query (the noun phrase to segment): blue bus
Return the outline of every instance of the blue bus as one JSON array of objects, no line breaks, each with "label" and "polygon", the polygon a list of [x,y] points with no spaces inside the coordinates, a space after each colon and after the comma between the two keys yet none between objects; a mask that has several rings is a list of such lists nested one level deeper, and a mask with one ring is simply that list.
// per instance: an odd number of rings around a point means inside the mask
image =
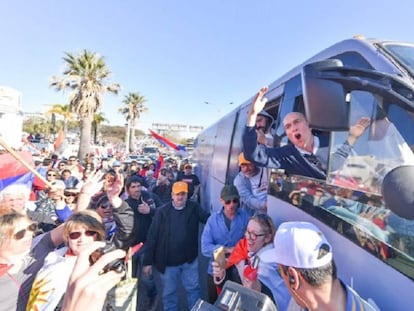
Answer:
[{"label": "blue bus", "polygon": [[[293,111],[303,111],[316,135],[328,136],[330,149],[326,179],[318,179],[289,174],[279,169],[269,169],[268,210],[276,225],[286,221],[311,221],[321,228],[332,244],[339,277],[354,288],[366,299],[370,299],[382,310],[407,310],[411,308],[414,289],[414,64],[414,44],[356,37],[338,43],[327,48],[291,70],[269,85],[265,110],[274,117],[273,129],[275,140],[281,145],[289,143],[284,133],[282,121],[285,115]],[[232,183],[238,172],[238,155],[242,150],[242,136],[246,123],[248,109],[257,90],[252,90],[252,97],[199,134],[195,142],[194,158],[197,163],[196,172],[201,182],[200,200],[203,206],[213,211],[221,208],[218,198],[223,185]],[[354,146],[354,152],[340,168],[331,166],[330,159],[337,146],[346,139],[348,128],[363,116],[370,118],[370,126]],[[295,192],[300,200],[291,200]]]}]

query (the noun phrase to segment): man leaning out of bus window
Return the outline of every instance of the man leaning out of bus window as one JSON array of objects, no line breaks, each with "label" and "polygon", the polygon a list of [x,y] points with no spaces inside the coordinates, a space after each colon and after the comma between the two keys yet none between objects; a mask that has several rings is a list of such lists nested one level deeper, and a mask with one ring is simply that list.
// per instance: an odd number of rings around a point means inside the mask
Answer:
[{"label": "man leaning out of bus window", "polygon": [[[257,116],[264,107],[267,101],[265,94],[268,90],[267,86],[261,88],[257,94],[251,105],[248,115],[246,127],[243,136],[243,149],[246,159],[253,162],[258,165],[273,168],[280,168],[285,169],[287,174],[297,174],[320,179],[326,179],[329,145],[328,138],[324,139],[314,136],[304,115],[299,112],[292,112],[287,114],[282,122],[287,136],[291,144],[280,147],[269,148],[262,144],[258,144],[255,126]],[[362,117],[355,125],[350,128],[347,140],[336,150],[332,156],[331,168],[334,170],[341,168],[345,160],[352,152],[352,147],[370,124],[370,119],[366,117]]]}]

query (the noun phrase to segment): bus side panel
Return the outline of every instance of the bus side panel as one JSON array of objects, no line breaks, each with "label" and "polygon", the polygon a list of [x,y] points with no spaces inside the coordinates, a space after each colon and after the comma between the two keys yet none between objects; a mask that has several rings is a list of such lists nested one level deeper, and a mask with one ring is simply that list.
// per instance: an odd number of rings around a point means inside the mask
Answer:
[{"label": "bus side panel", "polygon": [[306,213],[300,209],[269,194],[268,199],[268,212],[277,226],[286,221],[306,221],[311,222],[318,226],[326,236],[333,248],[334,257],[338,270],[338,277],[345,283],[352,287],[365,299],[371,298],[383,310],[408,310],[407,306],[412,305],[412,293],[414,293],[414,282],[408,278],[369,253],[356,245],[322,222]]},{"label": "bus side panel", "polygon": [[[232,154],[234,132],[237,127],[235,123],[237,119],[237,111],[228,115],[215,124],[204,131],[198,136],[195,145],[195,155],[197,163],[196,173],[200,179],[201,187],[201,203],[204,208],[211,211],[215,211],[221,209],[220,199],[219,195],[223,185],[232,183],[233,179],[228,179],[228,164]],[[237,149],[239,149],[241,143],[240,139],[235,139],[234,142],[238,145]]]}]

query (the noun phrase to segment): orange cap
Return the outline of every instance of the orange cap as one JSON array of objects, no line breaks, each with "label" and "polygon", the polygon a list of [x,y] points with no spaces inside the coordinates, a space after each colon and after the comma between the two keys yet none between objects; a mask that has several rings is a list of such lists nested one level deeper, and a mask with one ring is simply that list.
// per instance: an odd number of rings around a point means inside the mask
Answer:
[{"label": "orange cap", "polygon": [[251,162],[245,159],[247,158],[244,157],[244,153],[242,153],[244,152],[240,153],[238,159],[239,165],[246,164],[250,164]]},{"label": "orange cap", "polygon": [[186,182],[178,181],[173,184],[172,191],[174,194],[178,194],[179,193],[184,192],[188,193],[188,184]]}]

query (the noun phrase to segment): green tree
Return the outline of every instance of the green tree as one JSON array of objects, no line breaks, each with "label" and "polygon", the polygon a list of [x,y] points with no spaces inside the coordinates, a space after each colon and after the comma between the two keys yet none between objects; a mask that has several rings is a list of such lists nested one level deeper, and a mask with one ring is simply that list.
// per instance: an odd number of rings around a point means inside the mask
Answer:
[{"label": "green tree", "polygon": [[66,66],[63,72],[63,77],[52,76],[49,86],[58,91],[70,90],[69,102],[70,111],[76,114],[79,118],[81,122],[80,127],[80,141],[78,157],[83,159],[90,149],[91,135],[91,130],[94,114],[98,112],[102,107],[104,102],[103,97],[106,92],[117,94],[121,86],[116,83],[108,83],[108,79],[111,73],[108,69],[103,57],[96,53],[93,53],[87,50],[84,50],[77,55],[67,52],[63,58]]},{"label": "green tree", "polygon": [[124,115],[126,119],[128,127],[127,129],[128,133],[128,142],[126,147],[126,151],[130,152],[135,150],[135,129],[138,121],[142,113],[148,111],[148,108],[143,104],[147,101],[144,97],[137,92],[133,93],[131,92],[124,96],[124,100],[122,102],[125,106],[118,109],[118,111]]},{"label": "green tree", "polygon": [[68,127],[68,122],[72,120],[73,120],[73,114],[70,110],[70,106],[68,105],[66,105],[56,104],[52,106],[52,108],[47,111],[46,114],[49,115],[55,114],[60,115],[63,117],[63,130],[66,134],[67,133]]},{"label": "green tree", "polygon": [[105,118],[105,117],[104,113],[101,112],[99,113],[94,114],[93,119],[92,127],[93,133],[94,144],[97,144],[98,141],[97,137],[98,138],[99,127],[101,123],[105,122],[109,122],[109,120]]}]

